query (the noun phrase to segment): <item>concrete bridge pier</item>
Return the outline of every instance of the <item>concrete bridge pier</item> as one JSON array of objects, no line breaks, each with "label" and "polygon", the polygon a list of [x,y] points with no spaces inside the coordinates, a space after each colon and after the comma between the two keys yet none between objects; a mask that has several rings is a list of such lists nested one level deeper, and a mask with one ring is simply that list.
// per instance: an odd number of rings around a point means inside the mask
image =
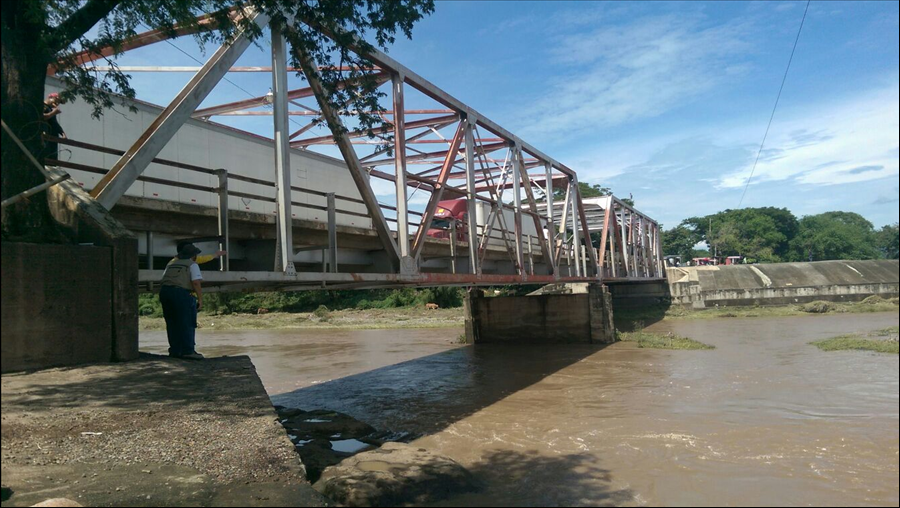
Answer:
[{"label": "concrete bridge pier", "polygon": [[495,343],[522,344],[584,343],[606,344],[616,341],[611,294],[605,285],[597,283],[574,285],[563,293],[554,292],[553,287],[549,286],[527,296],[508,296],[486,297],[481,289],[473,288],[468,291],[465,299],[466,331],[466,342],[472,344]]}]

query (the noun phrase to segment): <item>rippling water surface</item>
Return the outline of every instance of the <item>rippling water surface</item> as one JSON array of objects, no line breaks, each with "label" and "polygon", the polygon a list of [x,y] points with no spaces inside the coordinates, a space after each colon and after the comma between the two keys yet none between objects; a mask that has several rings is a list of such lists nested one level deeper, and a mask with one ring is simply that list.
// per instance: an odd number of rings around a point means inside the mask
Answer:
[{"label": "rippling water surface", "polygon": [[[306,409],[325,408],[346,412],[378,428],[421,433],[417,444],[455,459],[483,479],[487,488],[481,494],[458,496],[445,504],[484,505],[898,505],[898,356],[859,352],[823,353],[807,342],[840,334],[898,325],[898,313],[798,317],[670,321],[653,324],[649,331],[671,331],[717,346],[712,351],[670,351],[638,349],[624,342],[609,346],[462,346],[454,343],[460,329],[350,330],[267,330],[214,333],[210,322],[198,333],[198,349],[209,356],[250,354],[274,402]],[[164,352],[165,333],[142,332],[142,350]]]}]

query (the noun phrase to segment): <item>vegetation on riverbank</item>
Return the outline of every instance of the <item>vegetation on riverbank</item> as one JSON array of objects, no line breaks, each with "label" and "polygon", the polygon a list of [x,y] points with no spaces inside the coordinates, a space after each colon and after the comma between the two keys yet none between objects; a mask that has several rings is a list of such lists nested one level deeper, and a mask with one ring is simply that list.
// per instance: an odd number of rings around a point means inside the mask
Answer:
[{"label": "vegetation on riverbank", "polygon": [[[463,303],[464,289],[456,287],[438,287],[421,289],[413,288],[362,290],[339,290],[241,293],[214,293],[205,295],[203,313],[209,315],[255,314],[259,312],[284,313],[299,313],[312,312],[323,306],[331,310],[369,310],[424,307],[425,303],[436,303],[441,309],[461,307]],[[141,294],[138,313],[142,316],[162,318],[162,310],[157,294]]]},{"label": "vegetation on riverbank", "polygon": [[823,351],[861,350],[895,354],[900,353],[900,344],[898,344],[898,335],[900,335],[900,327],[890,327],[866,334],[852,334],[839,336],[809,343],[816,346]]},{"label": "vegetation on riverbank", "polygon": [[679,350],[706,350],[715,349],[715,347],[686,337],[676,335],[672,333],[663,334],[647,332],[641,329],[631,332],[617,332],[617,337],[619,341],[636,343],[637,347],[642,348]]},{"label": "vegetation on riverbank", "polygon": [[[273,312],[262,314],[239,314],[217,315],[202,313],[198,314],[198,327],[207,330],[236,330],[310,328],[353,329],[441,328],[463,326],[464,320],[462,308],[428,310],[422,307],[356,310],[352,309],[332,310],[322,307],[312,312]],[[165,330],[165,323],[162,317],[140,316],[140,330]]]}]

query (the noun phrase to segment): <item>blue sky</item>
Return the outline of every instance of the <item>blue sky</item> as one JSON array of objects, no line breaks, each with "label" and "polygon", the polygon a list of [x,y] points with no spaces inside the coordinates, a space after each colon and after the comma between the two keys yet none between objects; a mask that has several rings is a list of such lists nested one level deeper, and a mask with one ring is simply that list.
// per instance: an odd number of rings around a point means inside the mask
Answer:
[{"label": "blue sky", "polygon": [[[611,2],[438,2],[434,14],[416,26],[413,41],[399,40],[388,53],[410,68],[578,172],[580,180],[612,187],[618,196],[633,195],[638,207],[670,228],[685,218],[737,207],[766,126],[806,2],[615,3]],[[785,206],[799,216],[833,210],[857,211],[878,226],[898,221],[900,81],[897,2],[812,2],[765,148],[744,201],[744,206]],[[189,77],[185,74],[133,75],[139,98],[164,104]],[[197,65],[165,43],[132,52],[120,59],[121,65]],[[255,94],[264,94],[271,85],[268,75],[232,74],[228,78]],[[271,135],[271,120],[216,117],[216,121]],[[245,93],[223,82],[206,101],[209,105],[247,97]],[[268,56],[262,48],[249,50],[237,65],[269,65]],[[191,39],[175,43],[199,59],[202,54]],[[435,107],[410,93],[407,107]]]}]

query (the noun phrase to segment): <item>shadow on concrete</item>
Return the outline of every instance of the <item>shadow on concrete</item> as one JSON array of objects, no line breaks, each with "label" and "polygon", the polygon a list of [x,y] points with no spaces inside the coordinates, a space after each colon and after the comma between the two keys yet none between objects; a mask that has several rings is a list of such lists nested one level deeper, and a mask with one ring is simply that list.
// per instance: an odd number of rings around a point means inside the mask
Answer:
[{"label": "shadow on concrete", "polygon": [[13,408],[37,414],[72,409],[108,408],[122,410],[146,411],[163,410],[172,406],[200,413],[213,413],[224,416],[236,414],[243,416],[255,416],[271,412],[271,407],[264,404],[240,402],[263,397],[265,392],[248,357],[219,358],[201,362],[173,359],[163,356],[142,353],[138,360],[120,364],[101,364],[62,368],[19,374],[3,375],[3,409]]},{"label": "shadow on concrete", "polygon": [[421,435],[434,433],[539,381],[603,349],[604,345],[573,344],[559,345],[519,345],[486,344],[459,348],[272,396],[273,404],[304,409],[327,409],[343,412],[383,430],[410,432]]}]

